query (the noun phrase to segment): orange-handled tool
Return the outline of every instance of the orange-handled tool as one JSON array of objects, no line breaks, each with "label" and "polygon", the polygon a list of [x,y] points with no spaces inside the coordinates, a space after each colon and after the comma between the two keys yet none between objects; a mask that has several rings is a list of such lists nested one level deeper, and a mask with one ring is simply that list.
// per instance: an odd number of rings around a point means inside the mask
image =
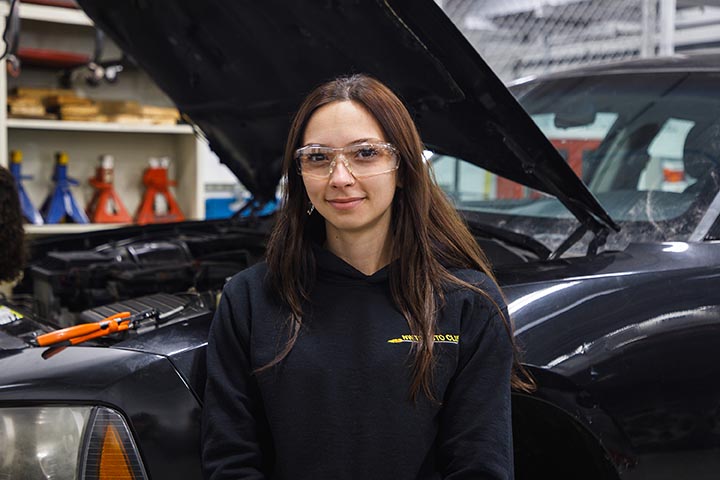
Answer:
[{"label": "orange-handled tool", "polygon": [[97,322],[73,326],[38,336],[36,339],[38,346],[45,346],[54,345],[63,342],[68,342],[71,346],[90,339],[106,335],[128,329],[130,322],[126,320],[131,316],[130,312],[126,311],[115,314]]}]

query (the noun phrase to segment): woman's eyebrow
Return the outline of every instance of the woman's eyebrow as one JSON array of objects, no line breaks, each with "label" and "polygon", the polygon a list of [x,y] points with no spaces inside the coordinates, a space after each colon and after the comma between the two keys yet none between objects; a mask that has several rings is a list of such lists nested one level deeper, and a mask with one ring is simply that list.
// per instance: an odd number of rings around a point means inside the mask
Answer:
[{"label": "woman's eyebrow", "polygon": [[373,137],[368,137],[370,138],[365,138],[357,139],[347,144],[347,145],[351,145],[368,142],[377,142],[381,141],[380,139]]},{"label": "woman's eyebrow", "polygon": [[[369,142],[381,142],[382,140],[378,138],[374,137],[368,137],[366,138],[356,139],[344,145],[344,146],[348,146],[358,144]],[[318,147],[322,147],[337,148],[335,147],[330,147],[325,144],[317,142],[309,142],[299,147],[302,148],[310,146]]]}]

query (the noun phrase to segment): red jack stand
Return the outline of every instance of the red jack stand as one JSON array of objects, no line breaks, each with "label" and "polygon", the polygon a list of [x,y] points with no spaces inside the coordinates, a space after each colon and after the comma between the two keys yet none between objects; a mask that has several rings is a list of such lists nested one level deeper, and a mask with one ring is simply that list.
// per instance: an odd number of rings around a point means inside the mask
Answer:
[{"label": "red jack stand", "polygon": [[176,185],[176,182],[168,180],[167,173],[169,162],[169,158],[149,158],[149,168],[146,169],[143,175],[143,183],[146,188],[143,198],[136,215],[136,223],[140,225],[151,223],[162,223],[177,222],[186,220],[175,199],[169,191],[169,187]]},{"label": "red jack stand", "polygon": [[114,160],[111,155],[104,155],[100,157],[100,164],[97,169],[95,177],[89,179],[89,183],[96,189],[88,208],[88,215],[93,223],[130,223],[132,220],[130,216],[113,187],[113,168]]}]

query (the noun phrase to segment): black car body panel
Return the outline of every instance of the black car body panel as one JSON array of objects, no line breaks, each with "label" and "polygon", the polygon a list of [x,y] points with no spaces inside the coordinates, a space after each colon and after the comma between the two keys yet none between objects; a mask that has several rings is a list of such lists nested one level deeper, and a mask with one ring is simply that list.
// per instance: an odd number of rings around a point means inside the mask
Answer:
[{"label": "black car body panel", "polygon": [[643,246],[599,260],[600,265],[547,265],[546,274],[529,282],[505,287],[519,342],[525,347],[525,361],[541,370],[553,372],[575,385],[575,405],[582,410],[576,417],[592,430],[612,453],[619,472],[627,471],[627,478],[663,478],[687,473],[687,478],[711,478],[720,466],[720,432],[718,428],[720,388],[713,380],[720,372],[720,294],[716,287],[720,274],[720,245],[692,245],[685,253],[665,252],[654,246]]},{"label": "black car body panel", "polygon": [[[682,240],[664,232],[668,222],[652,219],[652,237],[648,240],[639,221],[620,220],[628,242],[593,255],[577,254],[550,259],[550,250],[527,233],[500,230],[508,225],[493,221],[483,228],[482,219],[499,219],[470,210],[463,212],[478,240],[488,253],[505,294],[526,364],[539,384],[535,394],[513,394],[516,478],[609,479],[680,478],[714,479],[720,469],[720,389],[714,380],[720,373],[720,295],[716,287],[720,269],[720,244],[713,241],[719,200],[701,198],[703,220]],[[586,227],[615,224],[544,136],[432,1],[356,2],[303,2],[302,6],[268,2],[133,2],[80,0],[82,7],[152,76],[207,135],[217,153],[260,198],[274,193],[287,123],[298,100],[317,83],[342,72],[367,71],[392,85],[409,103],[429,145],[546,192],[557,194]],[[48,403],[87,403],[113,406],[127,416],[151,478],[199,478],[199,418],[204,382],[204,349],[214,302],[227,275],[261,259],[270,220],[230,220],[135,227],[35,241],[32,263],[19,292],[32,293],[49,313],[75,309],[67,322],[79,323],[129,308],[132,289],[155,285],[138,302],[164,301],[166,312],[181,304],[186,308],[166,323],[146,326],[130,335],[97,340],[93,347],[41,348],[32,345],[35,334],[55,329],[50,322],[26,309],[27,318],[0,326],[0,413],[3,406]],[[720,56],[637,62],[553,75],[537,82],[607,75],[639,75],[689,71],[717,73]],[[178,263],[155,262],[151,245],[161,239],[172,260],[183,259],[183,294],[165,298],[163,276],[178,274]],[[529,218],[542,227],[561,223],[572,231],[579,223],[569,216]],[[98,301],[113,295],[112,304],[99,306]]]},{"label": "black car body panel", "polygon": [[201,402],[205,383],[205,347],[212,316],[210,310],[206,310],[195,316],[187,317],[181,322],[134,337],[115,344],[113,347],[165,356],[172,364],[197,398]]}]

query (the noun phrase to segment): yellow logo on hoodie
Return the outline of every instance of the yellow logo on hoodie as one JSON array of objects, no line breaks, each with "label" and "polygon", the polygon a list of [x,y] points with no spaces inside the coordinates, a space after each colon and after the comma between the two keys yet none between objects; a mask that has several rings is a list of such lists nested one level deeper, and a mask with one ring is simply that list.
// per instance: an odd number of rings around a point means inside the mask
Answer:
[{"label": "yellow logo on hoodie", "polygon": [[[434,334],[434,343],[445,343],[458,344],[459,340],[459,335],[451,334]],[[398,338],[389,339],[386,343],[417,343],[419,337],[416,335],[403,335]]]}]

